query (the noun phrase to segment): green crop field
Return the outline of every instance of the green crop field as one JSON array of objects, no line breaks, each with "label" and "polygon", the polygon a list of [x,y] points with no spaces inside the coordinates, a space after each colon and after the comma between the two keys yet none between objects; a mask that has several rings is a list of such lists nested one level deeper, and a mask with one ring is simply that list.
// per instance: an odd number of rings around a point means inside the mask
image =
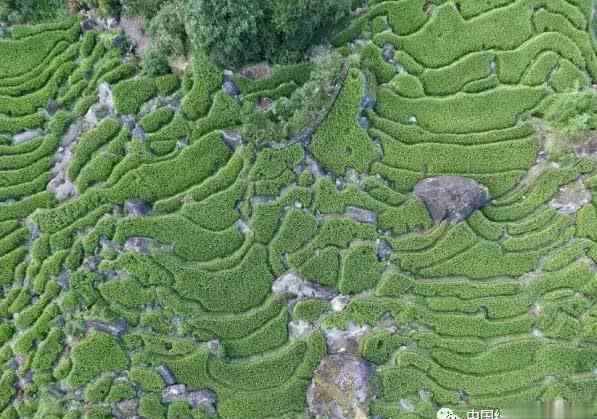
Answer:
[{"label": "green crop field", "polygon": [[[557,99],[575,92],[590,92],[597,77],[597,46],[592,34],[591,0],[369,0],[368,7],[333,37],[332,44],[345,58],[345,78],[334,102],[308,141],[242,141],[232,146],[223,140],[223,133],[242,129],[241,109],[245,105],[289,96],[308,81],[310,65],[276,66],[270,77],[256,80],[233,74],[242,94],[238,100],[222,91],[223,71],[198,52],[183,74],[152,77],[141,73],[140,64],[106,42],[101,31],[82,31],[78,17],[35,26],[14,26],[0,46],[0,418],[111,418],[129,400],[142,418],[307,419],[307,393],[315,370],[331,350],[326,343],[329,331],[366,330],[355,352],[371,364],[375,392],[366,417],[384,419],[430,419],[439,407],[449,407],[464,418],[470,409],[504,408],[515,403],[560,399],[587,404],[597,413],[597,154],[568,152],[554,162],[544,159],[545,139],[537,125]],[[462,222],[434,222],[423,202],[412,193],[416,184],[427,177],[462,175],[486,186],[493,200]],[[213,412],[201,404],[163,398],[166,387],[184,383],[187,392],[212,391],[217,401]],[[565,187],[577,184],[589,195],[576,212],[559,211],[552,203]],[[309,296],[275,286],[289,273],[319,292]],[[597,129],[597,96],[587,96],[588,125]],[[337,310],[329,300],[344,295],[346,306]],[[296,333],[296,324],[306,325],[307,333]]]}]

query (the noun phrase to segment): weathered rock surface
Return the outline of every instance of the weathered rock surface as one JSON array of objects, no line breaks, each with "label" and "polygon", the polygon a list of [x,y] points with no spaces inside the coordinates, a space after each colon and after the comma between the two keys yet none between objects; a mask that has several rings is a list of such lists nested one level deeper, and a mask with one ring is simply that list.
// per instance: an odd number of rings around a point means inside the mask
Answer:
[{"label": "weathered rock surface", "polygon": [[31,140],[41,136],[44,135],[44,131],[40,129],[32,129],[20,133],[13,136],[13,141],[12,139],[13,144],[17,145]]},{"label": "weathered rock surface", "polygon": [[358,354],[360,341],[370,330],[368,326],[357,326],[351,323],[347,329],[347,330],[332,329],[325,332],[328,350],[328,352],[332,354],[341,353],[345,353]]},{"label": "weathered rock surface", "polygon": [[414,194],[424,202],[432,218],[436,222],[447,220],[456,222],[465,220],[469,216],[476,210],[482,208],[490,201],[490,197],[488,189],[474,180],[468,178],[457,176],[439,176],[425,179],[419,182],[414,189]]},{"label": "weathered rock surface", "polygon": [[114,101],[112,91],[110,87],[107,83],[101,83],[98,87],[98,103],[91,106],[85,116],[85,121],[92,127],[98,124],[100,120],[110,115],[114,114]]},{"label": "weathered rock surface", "polygon": [[369,384],[371,369],[365,361],[355,356],[347,354],[335,355],[324,358],[314,373],[312,381],[308,391],[307,398],[310,413],[317,418],[346,419],[365,419],[369,416],[367,403],[369,394]]},{"label": "weathered rock surface", "polygon": [[216,410],[215,407],[217,400],[216,394],[209,390],[202,390],[189,392],[184,384],[176,384],[167,387],[162,394],[162,400],[165,402],[182,401],[186,401],[194,407],[201,407],[206,410],[210,414],[214,414]]},{"label": "weathered rock surface", "polygon": [[90,320],[86,322],[86,329],[94,329],[100,331],[109,333],[115,336],[119,336],[125,332],[128,328],[128,325],[125,319],[120,319],[115,322],[115,324],[110,324],[102,321],[94,320]]},{"label": "weathered rock surface", "polygon": [[554,208],[560,212],[567,214],[571,214],[575,213],[587,203],[591,202],[592,196],[591,192],[584,185],[582,181],[578,181],[561,187],[558,193],[550,203],[550,207]]},{"label": "weathered rock surface", "polygon": [[157,371],[164,381],[168,386],[173,385],[177,382],[176,381],[175,377],[168,367],[164,365],[161,365],[157,367]]},{"label": "weathered rock surface", "polygon": [[272,286],[272,292],[279,294],[291,294],[295,295],[299,298],[314,298],[331,299],[335,296],[331,291],[308,282],[299,277],[296,273],[290,272],[275,280]]},{"label": "weathered rock surface", "polygon": [[53,193],[58,201],[62,202],[71,197],[77,195],[77,191],[75,186],[68,176],[68,169],[73,156],[73,150],[77,143],[78,138],[84,130],[84,124],[80,119],[70,126],[68,130],[61,140],[61,145],[58,149],[54,166],[52,170],[53,177],[48,184],[48,190]]},{"label": "weathered rock surface", "polygon": [[222,139],[223,141],[230,149],[235,150],[236,148],[242,144],[242,138],[240,134],[236,132],[230,131],[222,131]]},{"label": "weathered rock surface", "polygon": [[577,145],[575,148],[576,154],[582,157],[585,156],[597,156],[597,137],[590,139],[587,141]]},{"label": "weathered rock surface", "polygon": [[225,93],[232,97],[236,97],[240,96],[241,92],[239,88],[235,82],[234,81],[232,77],[225,75],[222,87]]},{"label": "weathered rock surface", "polygon": [[126,215],[133,216],[145,216],[151,213],[152,209],[151,204],[145,201],[139,200],[130,200],[125,202],[124,207],[124,211]]},{"label": "weathered rock surface", "polygon": [[349,217],[359,222],[366,223],[375,224],[377,220],[377,215],[375,212],[367,210],[362,208],[350,206],[346,208],[345,214]]}]

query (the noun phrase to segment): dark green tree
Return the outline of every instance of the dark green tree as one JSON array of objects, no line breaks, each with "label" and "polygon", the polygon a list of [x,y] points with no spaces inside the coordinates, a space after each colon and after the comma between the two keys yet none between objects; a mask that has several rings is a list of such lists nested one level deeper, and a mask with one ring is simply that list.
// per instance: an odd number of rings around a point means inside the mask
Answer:
[{"label": "dark green tree", "polygon": [[266,60],[276,63],[299,61],[310,46],[319,43],[350,16],[351,0],[246,0],[241,2],[232,0],[187,0],[186,11],[191,39],[195,47],[205,49],[216,62],[225,66],[237,66],[248,63]]},{"label": "dark green tree", "polygon": [[148,19],[150,19],[158,13],[161,7],[165,4],[167,0],[121,0],[123,12],[127,15],[136,16],[143,16]]},{"label": "dark green tree", "polygon": [[264,29],[263,20],[264,16],[260,0],[187,0],[186,7],[187,21],[194,46],[206,50],[215,61],[222,65],[240,65],[244,63],[259,60],[263,55],[263,49],[259,42],[259,31]]}]

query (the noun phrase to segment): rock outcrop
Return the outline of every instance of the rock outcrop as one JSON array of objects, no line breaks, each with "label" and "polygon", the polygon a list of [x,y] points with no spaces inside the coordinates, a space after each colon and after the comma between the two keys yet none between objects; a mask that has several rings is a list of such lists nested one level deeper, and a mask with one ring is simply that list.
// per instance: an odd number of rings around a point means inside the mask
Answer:
[{"label": "rock outcrop", "polygon": [[324,358],[314,373],[312,381],[308,391],[307,397],[310,413],[317,418],[346,419],[368,419],[368,404],[371,369],[365,361],[353,355],[341,354]]},{"label": "rock outcrop", "polygon": [[456,222],[465,220],[469,216],[476,210],[481,208],[491,201],[488,189],[474,180],[465,177],[455,176],[439,176],[425,179],[419,182],[414,189],[414,194],[424,202],[432,218],[436,223],[445,220]]}]

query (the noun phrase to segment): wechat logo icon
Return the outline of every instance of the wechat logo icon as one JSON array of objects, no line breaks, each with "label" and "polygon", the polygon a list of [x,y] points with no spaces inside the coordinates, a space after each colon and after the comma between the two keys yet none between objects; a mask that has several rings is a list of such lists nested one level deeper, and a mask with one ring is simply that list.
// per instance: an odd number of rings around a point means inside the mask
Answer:
[{"label": "wechat logo icon", "polygon": [[460,419],[451,409],[447,408],[441,408],[437,413],[437,419]]}]

